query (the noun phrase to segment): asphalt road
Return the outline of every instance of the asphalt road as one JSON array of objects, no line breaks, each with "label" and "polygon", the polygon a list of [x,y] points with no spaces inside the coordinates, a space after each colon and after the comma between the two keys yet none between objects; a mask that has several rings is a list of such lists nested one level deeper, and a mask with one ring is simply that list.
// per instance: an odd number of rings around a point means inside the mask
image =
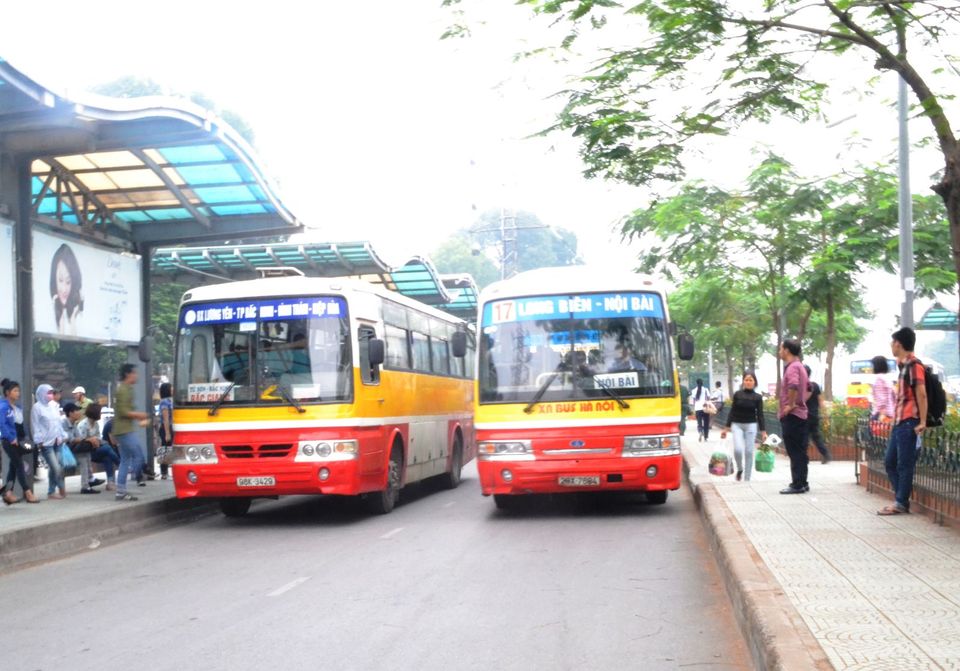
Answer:
[{"label": "asphalt road", "polygon": [[665,506],[646,505],[641,499],[537,499],[526,510],[505,514],[480,495],[473,464],[455,492],[422,485],[406,490],[400,506],[390,515],[372,517],[357,502],[300,498],[259,502],[245,519],[209,518],[0,577],[0,657],[3,668],[55,671],[90,669],[259,669],[749,669],[749,659],[688,491],[673,492]]}]

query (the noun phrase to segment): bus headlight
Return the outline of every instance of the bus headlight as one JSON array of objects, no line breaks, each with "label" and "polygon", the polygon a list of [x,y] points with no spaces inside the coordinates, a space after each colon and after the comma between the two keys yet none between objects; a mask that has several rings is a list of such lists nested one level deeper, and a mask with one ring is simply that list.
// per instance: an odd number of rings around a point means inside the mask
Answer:
[{"label": "bus headlight", "polygon": [[175,445],[173,448],[173,463],[190,464],[214,464],[219,462],[214,444],[191,444],[189,445]]},{"label": "bus headlight", "polygon": [[310,440],[299,442],[295,462],[308,462],[350,460],[358,458],[359,454],[359,445],[357,440]]},{"label": "bus headlight", "polygon": [[679,435],[673,434],[662,436],[625,436],[623,445],[622,456],[627,457],[672,456],[680,454],[680,444]]},{"label": "bus headlight", "polygon": [[483,460],[506,460],[510,461],[529,460],[534,459],[531,443],[529,440],[516,440],[512,441],[484,441],[479,443],[478,448],[478,459]]}]

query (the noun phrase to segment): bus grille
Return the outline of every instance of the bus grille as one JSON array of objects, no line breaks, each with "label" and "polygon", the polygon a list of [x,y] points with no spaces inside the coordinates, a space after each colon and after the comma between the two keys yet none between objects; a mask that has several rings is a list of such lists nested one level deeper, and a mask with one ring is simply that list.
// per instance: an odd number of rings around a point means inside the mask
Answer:
[{"label": "bus grille", "polygon": [[293,444],[267,444],[262,446],[240,445],[223,445],[220,449],[224,457],[230,459],[253,459],[282,458],[288,456],[293,448]]}]

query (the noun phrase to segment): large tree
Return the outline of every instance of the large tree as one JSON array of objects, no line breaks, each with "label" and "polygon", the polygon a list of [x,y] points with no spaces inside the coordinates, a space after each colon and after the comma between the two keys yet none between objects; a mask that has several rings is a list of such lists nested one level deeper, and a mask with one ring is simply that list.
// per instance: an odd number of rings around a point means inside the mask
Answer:
[{"label": "large tree", "polygon": [[[878,71],[896,72],[907,84],[941,154],[944,168],[933,188],[945,205],[954,273],[960,279],[960,145],[944,104],[951,99],[960,78],[950,53],[951,30],[960,24],[960,3],[936,0],[633,0],[625,5],[613,0],[524,0],[535,12],[547,16],[562,34],[557,43],[567,50],[587,31],[599,32],[595,40],[608,43],[598,64],[565,93],[566,103],[551,130],[572,131],[581,141],[586,173],[639,185],[683,179],[690,141],[706,135],[721,135],[749,121],[765,122],[779,115],[804,121],[818,116],[831,88],[826,78],[845,65],[870,60]],[[871,75],[866,74],[855,85],[866,89]],[[454,27],[446,36],[461,36],[466,32]],[[444,0],[445,5],[458,5],[464,0]],[[840,85],[851,86],[849,78]]]}]

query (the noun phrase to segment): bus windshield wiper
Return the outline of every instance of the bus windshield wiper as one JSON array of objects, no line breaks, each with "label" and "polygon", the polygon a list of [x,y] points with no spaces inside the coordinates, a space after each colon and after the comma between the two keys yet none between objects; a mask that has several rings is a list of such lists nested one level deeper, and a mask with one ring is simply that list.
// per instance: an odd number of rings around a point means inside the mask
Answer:
[{"label": "bus windshield wiper", "polygon": [[296,409],[300,414],[307,412],[285,389],[277,376],[270,371],[269,368],[263,368],[263,374],[267,377],[271,378],[276,381],[275,387],[286,402],[296,408]]},{"label": "bus windshield wiper", "polygon": [[597,385],[596,380],[594,380],[594,388],[598,387],[605,393],[616,401],[622,409],[627,409],[631,406],[624,399],[624,398],[612,389],[603,385]]},{"label": "bus windshield wiper", "polygon": [[560,373],[561,371],[559,368],[553,372],[549,376],[540,387],[523,410],[525,413],[530,414],[535,406],[539,403],[541,399],[547,390]]},{"label": "bus windshield wiper", "polygon": [[216,415],[219,409],[225,401],[230,393],[238,382],[234,379],[230,384],[218,398],[208,412],[209,417]]}]

